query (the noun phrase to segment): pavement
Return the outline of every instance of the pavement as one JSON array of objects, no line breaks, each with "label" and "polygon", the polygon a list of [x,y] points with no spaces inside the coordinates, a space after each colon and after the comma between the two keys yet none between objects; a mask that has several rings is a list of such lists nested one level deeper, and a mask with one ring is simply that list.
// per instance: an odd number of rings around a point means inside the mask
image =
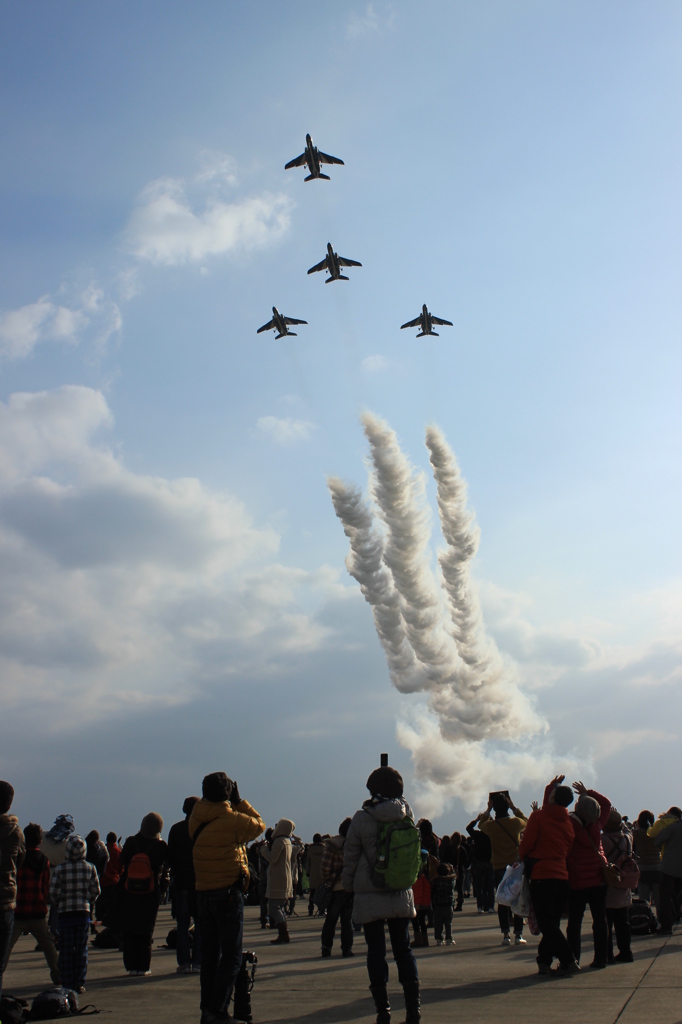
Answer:
[{"label": "pavement", "polygon": [[[456,946],[416,949],[421,983],[423,1024],[497,1024],[503,1020],[550,1024],[682,1024],[682,929],[671,937],[633,937],[634,964],[612,965],[603,971],[585,970],[570,978],[540,977],[535,964],[536,938],[527,934],[528,945],[503,947],[496,915],[477,915],[474,900],[466,900],[464,913],[456,914],[453,930]],[[260,930],[257,908],[246,908],[244,949],[253,949],[259,958],[252,1004],[255,1024],[344,1024],[351,1021],[371,1024],[375,1018],[366,974],[364,936],[355,933],[355,958],[342,959],[336,944],[331,959],[320,959],[320,920],[301,916],[290,920],[291,944],[275,947],[269,945],[274,932]],[[177,975],[175,953],[161,947],[172,924],[169,906],[160,908],[150,978],[129,978],[124,971],[119,951],[91,949],[85,995],[80,996],[81,1006],[91,1003],[106,1014],[106,1024],[185,1024],[199,1024],[199,976]],[[29,999],[50,985],[47,967],[31,936],[22,937],[12,953],[5,975],[4,993]],[[404,1019],[404,1006],[394,963],[390,960],[389,990],[396,1024]],[[591,960],[591,933],[586,925],[583,940],[583,963]]]}]

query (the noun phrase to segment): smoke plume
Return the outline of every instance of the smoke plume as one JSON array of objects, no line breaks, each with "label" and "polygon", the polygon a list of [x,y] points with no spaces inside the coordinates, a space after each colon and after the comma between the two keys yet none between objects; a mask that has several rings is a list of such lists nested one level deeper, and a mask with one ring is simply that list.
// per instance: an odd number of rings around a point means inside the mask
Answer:
[{"label": "smoke plume", "polygon": [[516,668],[487,635],[470,569],[479,545],[479,531],[467,503],[467,489],[454,455],[439,429],[431,425],[426,432],[426,444],[436,486],[437,506],[445,545],[438,555],[438,574],[432,570],[430,512],[425,497],[425,476],[414,469],[400,448],[394,431],[382,420],[367,412],[361,419],[370,450],[370,499],[365,501],[359,489],[334,477],[327,480],[334,507],[351,547],[345,563],[372,609],[376,630],[386,655],[392,683],[403,693],[424,693],[427,706],[397,727],[399,740],[412,754],[415,771],[430,813],[437,813],[450,796],[459,796],[467,806],[476,806],[488,789],[551,776],[557,771],[554,757],[545,740],[534,738],[532,754],[524,749],[529,739],[546,733],[548,726],[519,685]]}]

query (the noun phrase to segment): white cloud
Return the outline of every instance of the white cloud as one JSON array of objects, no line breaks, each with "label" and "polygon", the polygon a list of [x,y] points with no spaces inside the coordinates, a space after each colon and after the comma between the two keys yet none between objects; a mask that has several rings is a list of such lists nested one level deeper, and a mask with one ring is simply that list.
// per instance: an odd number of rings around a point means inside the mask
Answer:
[{"label": "white cloud", "polygon": [[362,360],[361,367],[365,372],[381,372],[389,366],[389,362],[387,358],[382,355],[375,355],[369,356]]},{"label": "white cloud", "polygon": [[51,726],[95,719],[126,707],[178,703],[218,680],[273,672],[287,661],[326,645],[333,630],[317,619],[315,609],[340,590],[338,574],[323,568],[311,573],[277,563],[279,536],[271,527],[256,525],[245,506],[230,494],[210,492],[196,479],[171,480],[130,472],[120,457],[98,438],[112,427],[112,417],[103,394],[89,388],[70,386],[51,392],[13,395],[0,406],[0,663],[3,707],[18,712],[39,706],[38,718]]},{"label": "white cloud", "polygon": [[316,429],[315,424],[309,421],[288,417],[265,416],[258,419],[256,426],[260,432],[267,435],[278,444],[285,445],[308,439]]},{"label": "white cloud", "polygon": [[370,2],[362,13],[351,12],[346,25],[346,34],[348,38],[355,39],[377,34],[393,26],[395,19],[395,12],[389,7],[383,15],[377,11],[375,4]]},{"label": "white cloud", "polygon": [[121,328],[121,316],[117,305],[105,299],[103,291],[92,283],[81,295],[74,297],[74,304],[69,307],[59,304],[54,297],[46,295],[31,304],[0,314],[0,355],[8,359],[27,358],[38,343],[55,340],[75,344],[80,343],[88,326],[100,332],[95,340],[100,345]]},{"label": "white cloud", "polygon": [[128,225],[127,239],[130,250],[138,260],[160,265],[173,265],[201,261],[212,255],[222,255],[237,251],[247,251],[266,247],[277,242],[289,228],[292,203],[286,195],[265,193],[230,203],[209,197],[202,212],[195,212],[190,205],[183,180],[162,177],[146,187]]}]

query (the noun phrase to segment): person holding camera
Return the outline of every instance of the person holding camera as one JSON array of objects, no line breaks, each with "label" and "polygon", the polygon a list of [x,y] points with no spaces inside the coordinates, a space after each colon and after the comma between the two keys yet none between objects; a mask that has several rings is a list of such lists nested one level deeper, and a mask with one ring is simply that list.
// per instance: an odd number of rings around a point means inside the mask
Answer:
[{"label": "person holding camera", "polygon": [[202,785],[202,798],[194,805],[188,825],[189,835],[192,841],[199,921],[201,930],[201,1024],[227,1024],[235,1019],[228,1013],[236,978],[242,965],[243,920],[244,914],[243,893],[248,886],[249,872],[245,844],[258,837],[265,830],[265,824],[254,808],[240,796],[238,785],[223,772],[215,772],[204,777]]}]

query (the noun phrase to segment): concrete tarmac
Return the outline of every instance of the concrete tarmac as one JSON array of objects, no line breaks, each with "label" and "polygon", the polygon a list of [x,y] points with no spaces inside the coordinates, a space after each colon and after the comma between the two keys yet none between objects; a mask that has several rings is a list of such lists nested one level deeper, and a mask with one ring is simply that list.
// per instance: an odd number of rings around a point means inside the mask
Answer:
[{"label": "concrete tarmac", "polygon": [[[591,934],[586,924],[583,939],[583,972],[567,979],[538,976],[535,960],[537,939],[527,934],[528,945],[503,947],[496,914],[477,915],[474,900],[466,900],[464,912],[455,915],[453,934],[457,945],[416,950],[422,991],[422,1019],[425,1024],[498,1024],[501,1020],[548,1024],[682,1024],[682,930],[671,937],[633,937],[634,964],[613,965],[596,973],[585,966],[591,961]],[[355,933],[355,957],[343,959],[336,944],[331,959],[320,959],[320,920],[302,916],[290,920],[291,944],[275,947],[269,944],[275,933],[259,928],[257,908],[246,908],[244,949],[254,949],[259,959],[252,1004],[256,1024],[344,1024],[349,1021],[370,1024],[375,1020],[365,965],[365,945],[362,933]],[[124,971],[119,951],[91,949],[85,995],[80,996],[81,1006],[91,1003],[106,1014],[106,1024],[199,1024],[199,976],[177,975],[175,951],[160,948],[172,923],[169,906],[160,908],[150,978],[129,978]],[[21,937],[10,958],[4,981],[4,992],[29,999],[50,985],[47,967],[31,936]],[[389,955],[389,990],[396,1024],[404,1020],[404,1005],[395,966]],[[303,914],[307,905],[299,901],[298,907]]]}]

